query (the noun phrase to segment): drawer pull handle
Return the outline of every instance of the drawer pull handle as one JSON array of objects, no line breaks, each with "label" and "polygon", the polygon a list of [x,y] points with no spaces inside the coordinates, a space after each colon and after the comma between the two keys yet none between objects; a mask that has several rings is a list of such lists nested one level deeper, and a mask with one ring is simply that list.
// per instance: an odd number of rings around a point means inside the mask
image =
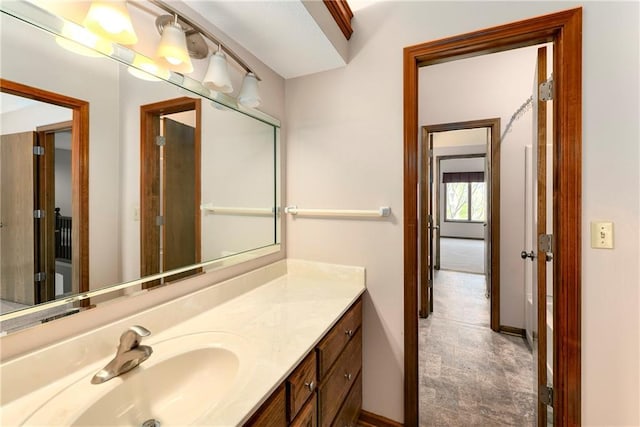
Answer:
[{"label": "drawer pull handle", "polygon": [[345,334],[349,336],[349,337],[353,337],[354,333],[355,332],[351,329],[347,329],[349,330],[345,330]]},{"label": "drawer pull handle", "polygon": [[349,381],[352,379],[352,374],[348,373],[345,373],[344,377]]},{"label": "drawer pull handle", "polygon": [[308,388],[309,391],[313,391],[315,387],[315,385],[314,381],[310,381],[312,382],[306,382],[305,381],[304,386]]}]

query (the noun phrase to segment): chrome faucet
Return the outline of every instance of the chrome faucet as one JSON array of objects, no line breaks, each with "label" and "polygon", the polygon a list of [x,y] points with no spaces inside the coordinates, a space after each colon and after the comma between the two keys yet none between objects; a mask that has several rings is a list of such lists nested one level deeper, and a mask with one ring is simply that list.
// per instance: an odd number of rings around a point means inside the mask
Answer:
[{"label": "chrome faucet", "polygon": [[143,362],[151,355],[153,351],[151,347],[144,345],[140,345],[142,338],[151,335],[150,331],[143,327],[138,325],[132,326],[121,335],[119,345],[115,356],[105,367],[95,374],[91,381],[92,384],[100,384],[129,371]]}]

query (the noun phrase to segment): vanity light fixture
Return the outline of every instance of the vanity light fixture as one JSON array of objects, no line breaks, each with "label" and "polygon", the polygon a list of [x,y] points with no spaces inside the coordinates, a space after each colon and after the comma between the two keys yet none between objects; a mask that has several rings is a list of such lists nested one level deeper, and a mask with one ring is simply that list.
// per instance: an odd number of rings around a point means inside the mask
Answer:
[{"label": "vanity light fixture", "polygon": [[203,85],[207,88],[222,93],[229,93],[233,92],[226,55],[222,52],[220,46],[219,46],[217,51],[210,57],[208,68],[203,81]]},{"label": "vanity light fixture", "polygon": [[238,103],[243,106],[251,108],[255,108],[259,106],[261,102],[258,90],[258,82],[256,77],[254,73],[248,72],[244,77],[240,92],[238,96]]},{"label": "vanity light fixture", "polygon": [[84,25],[90,31],[99,36],[120,44],[127,45],[131,45],[137,43],[138,39],[133,27],[127,6],[126,1],[93,1],[85,18]]},{"label": "vanity light fixture", "polygon": [[176,14],[173,19],[162,26],[160,30],[162,35],[161,40],[156,52],[157,59],[161,65],[169,69],[182,73],[191,73],[194,69],[187,48],[187,43],[184,31],[178,22],[178,18]]}]

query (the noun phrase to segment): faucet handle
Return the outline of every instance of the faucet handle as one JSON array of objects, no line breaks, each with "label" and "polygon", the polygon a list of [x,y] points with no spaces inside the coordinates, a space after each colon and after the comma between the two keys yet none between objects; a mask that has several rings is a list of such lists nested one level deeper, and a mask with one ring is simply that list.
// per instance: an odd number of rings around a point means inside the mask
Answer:
[{"label": "faucet handle", "polygon": [[152,334],[151,333],[148,329],[147,329],[139,325],[133,325],[128,329],[134,332],[141,337],[146,337]]},{"label": "faucet handle", "polygon": [[118,347],[117,354],[121,354],[134,348],[138,347],[143,337],[149,336],[152,333],[144,327],[137,325],[132,326],[123,333],[120,338],[120,342]]}]

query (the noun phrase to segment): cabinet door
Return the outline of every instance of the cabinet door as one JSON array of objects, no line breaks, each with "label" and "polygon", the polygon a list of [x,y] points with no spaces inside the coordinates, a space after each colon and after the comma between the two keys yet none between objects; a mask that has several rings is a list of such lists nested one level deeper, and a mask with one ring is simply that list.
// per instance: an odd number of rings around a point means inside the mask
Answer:
[{"label": "cabinet door", "polygon": [[248,422],[243,425],[246,427],[287,427],[285,397],[285,389],[283,385],[281,385],[262,406],[258,410]]},{"label": "cabinet door", "polygon": [[314,393],[313,397],[306,403],[306,404],[291,424],[291,427],[317,427],[317,399]]},{"label": "cabinet door", "polygon": [[335,427],[357,427],[362,403],[362,376],[360,373],[355,381],[355,382],[332,424]]},{"label": "cabinet door", "polygon": [[319,389],[319,423],[322,427],[326,427],[330,426],[349,391],[358,377],[362,363],[362,334],[359,329],[342,353],[327,376],[323,381]]}]

